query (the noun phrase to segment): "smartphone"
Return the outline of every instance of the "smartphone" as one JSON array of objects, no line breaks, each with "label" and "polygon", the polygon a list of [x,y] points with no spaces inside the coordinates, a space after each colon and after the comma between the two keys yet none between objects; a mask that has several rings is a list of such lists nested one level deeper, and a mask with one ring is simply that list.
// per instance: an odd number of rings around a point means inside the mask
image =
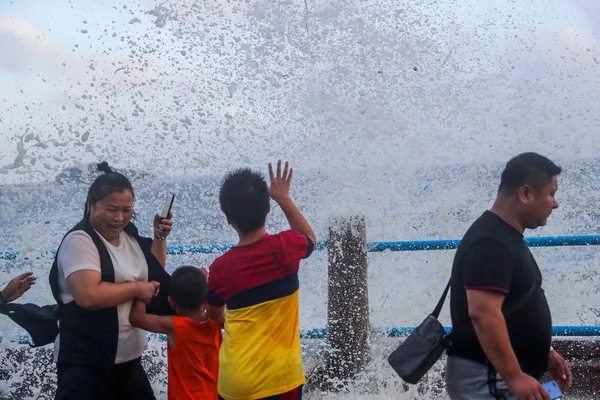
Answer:
[{"label": "smartphone", "polygon": [[162,211],[160,215],[161,220],[163,219],[167,219],[171,211],[175,196],[173,193],[169,192],[165,200],[164,206]]},{"label": "smartphone", "polygon": [[542,385],[546,390],[549,394],[551,400],[554,400],[562,398],[562,394],[559,388],[557,383],[554,381],[550,381],[543,384]]}]

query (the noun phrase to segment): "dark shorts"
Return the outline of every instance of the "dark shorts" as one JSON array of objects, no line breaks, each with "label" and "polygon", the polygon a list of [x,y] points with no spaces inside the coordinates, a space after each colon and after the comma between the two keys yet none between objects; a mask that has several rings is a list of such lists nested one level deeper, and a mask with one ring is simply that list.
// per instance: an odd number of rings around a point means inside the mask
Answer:
[{"label": "dark shorts", "polygon": [[141,358],[119,364],[115,364],[113,369],[107,372],[93,367],[61,363],[57,364],[58,387],[54,400],[130,400],[155,400],[154,393],[141,363]]},{"label": "dark shorts", "polygon": [[[302,393],[303,385],[300,386],[292,390],[285,393],[260,399],[258,400],[302,400]],[[219,395],[219,400],[226,400],[220,396]]]}]

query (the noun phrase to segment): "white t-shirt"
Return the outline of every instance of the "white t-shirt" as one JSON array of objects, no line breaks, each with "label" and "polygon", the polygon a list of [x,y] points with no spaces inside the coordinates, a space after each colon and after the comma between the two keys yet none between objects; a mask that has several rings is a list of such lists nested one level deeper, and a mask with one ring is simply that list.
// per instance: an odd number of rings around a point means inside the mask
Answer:
[{"label": "white t-shirt", "polygon": [[[99,253],[91,237],[85,231],[76,231],[67,235],[63,241],[57,256],[58,268],[58,280],[60,291],[60,299],[65,304],[73,301],[73,296],[68,287],[66,279],[73,273],[82,270],[90,270],[101,271]],[[148,280],[148,266],[141,248],[136,240],[122,231],[119,238],[119,246],[115,247],[99,235],[106,247],[113,263],[115,278],[115,283],[131,282]],[[117,364],[129,361],[138,358],[147,347],[147,341],[144,331],[131,325],[129,321],[129,315],[133,300],[117,305],[119,331],[118,344],[115,362]],[[60,338],[58,336],[55,345],[55,357],[57,356]]]}]

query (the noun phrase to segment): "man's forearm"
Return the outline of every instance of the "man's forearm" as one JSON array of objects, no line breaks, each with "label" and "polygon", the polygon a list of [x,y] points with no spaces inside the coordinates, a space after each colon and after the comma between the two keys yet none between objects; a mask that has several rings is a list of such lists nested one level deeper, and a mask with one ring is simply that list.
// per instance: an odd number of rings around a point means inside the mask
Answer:
[{"label": "man's forearm", "polygon": [[471,316],[477,336],[484,351],[489,360],[496,370],[505,381],[509,380],[522,372],[518,361],[511,345],[504,317],[500,310],[495,313],[488,313],[477,316]]}]

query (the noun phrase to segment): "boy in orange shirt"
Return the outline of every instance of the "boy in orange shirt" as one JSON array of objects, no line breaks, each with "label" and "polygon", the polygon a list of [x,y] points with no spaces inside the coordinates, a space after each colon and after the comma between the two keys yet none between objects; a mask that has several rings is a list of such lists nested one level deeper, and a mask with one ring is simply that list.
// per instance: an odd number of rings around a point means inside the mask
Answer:
[{"label": "boy in orange shirt", "polygon": [[181,266],[171,275],[169,287],[169,302],[178,315],[174,316],[161,316],[146,314],[144,302],[134,301],[129,318],[132,325],[151,332],[166,334],[168,339],[168,400],[178,400],[217,399],[218,355],[223,338],[221,329],[223,324],[224,313],[216,320],[209,319],[206,315],[207,274],[206,270],[191,266]]}]

